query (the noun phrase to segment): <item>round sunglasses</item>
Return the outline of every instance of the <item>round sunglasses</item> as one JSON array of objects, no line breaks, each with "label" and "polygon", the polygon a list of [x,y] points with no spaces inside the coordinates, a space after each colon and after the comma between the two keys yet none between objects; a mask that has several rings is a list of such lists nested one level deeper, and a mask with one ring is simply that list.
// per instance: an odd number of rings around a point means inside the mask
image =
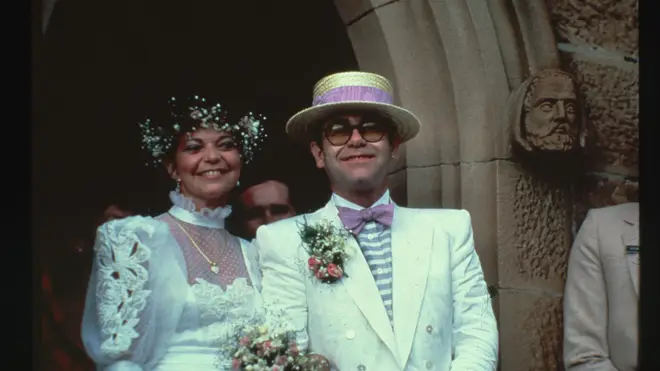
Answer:
[{"label": "round sunglasses", "polygon": [[349,119],[345,118],[338,118],[330,121],[324,127],[324,134],[326,138],[332,145],[337,146],[345,145],[351,138],[354,130],[357,130],[360,136],[367,142],[372,143],[380,141],[383,137],[391,131],[392,126],[390,123],[383,120],[375,119],[366,119],[358,125],[352,125]]}]

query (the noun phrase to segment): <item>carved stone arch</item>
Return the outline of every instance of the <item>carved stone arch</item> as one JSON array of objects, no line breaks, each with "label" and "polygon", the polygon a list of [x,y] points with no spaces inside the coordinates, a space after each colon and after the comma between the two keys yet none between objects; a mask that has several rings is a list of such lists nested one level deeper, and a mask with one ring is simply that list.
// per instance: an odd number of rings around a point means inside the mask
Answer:
[{"label": "carved stone arch", "polygon": [[[392,186],[394,197],[410,206],[466,208],[472,214],[478,250],[489,282],[497,282],[496,252],[497,180],[499,161],[509,157],[508,127],[501,118],[510,92],[531,69],[557,65],[559,61],[547,11],[542,1],[504,0],[487,1],[467,0],[406,0],[394,1],[372,0],[335,0],[335,4],[345,24],[361,69],[382,74],[395,82],[398,102],[417,114],[422,122],[421,134],[408,144],[401,159],[392,170]],[[493,184],[489,189],[482,184]]]}]

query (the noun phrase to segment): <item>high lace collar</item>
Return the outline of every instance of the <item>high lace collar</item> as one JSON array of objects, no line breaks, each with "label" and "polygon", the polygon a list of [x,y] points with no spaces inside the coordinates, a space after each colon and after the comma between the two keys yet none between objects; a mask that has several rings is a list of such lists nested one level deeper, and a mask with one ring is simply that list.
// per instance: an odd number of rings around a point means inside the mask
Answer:
[{"label": "high lace collar", "polygon": [[196,207],[192,199],[186,197],[179,192],[172,191],[168,194],[173,204],[169,211],[170,214],[184,222],[195,225],[213,228],[224,228],[225,224],[225,220],[230,214],[232,210],[230,205],[213,209],[207,208],[203,208],[200,210],[196,210]]}]

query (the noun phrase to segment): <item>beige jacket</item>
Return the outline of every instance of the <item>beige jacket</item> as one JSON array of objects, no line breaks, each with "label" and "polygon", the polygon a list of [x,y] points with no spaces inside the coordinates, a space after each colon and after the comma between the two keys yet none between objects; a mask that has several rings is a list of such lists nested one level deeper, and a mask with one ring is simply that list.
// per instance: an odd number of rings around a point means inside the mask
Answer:
[{"label": "beige jacket", "polygon": [[639,203],[628,203],[620,205],[590,210],[576,237],[570,256],[564,299],[564,363],[567,371],[624,371],[635,370],[637,366],[638,329],[639,255],[635,250],[639,248]]}]

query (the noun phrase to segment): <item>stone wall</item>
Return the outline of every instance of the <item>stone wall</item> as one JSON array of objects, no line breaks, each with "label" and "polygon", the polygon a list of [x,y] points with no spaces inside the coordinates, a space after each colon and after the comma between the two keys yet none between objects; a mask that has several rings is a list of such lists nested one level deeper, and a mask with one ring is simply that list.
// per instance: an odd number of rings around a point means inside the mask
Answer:
[{"label": "stone wall", "polygon": [[580,82],[585,99],[588,120],[593,129],[593,147],[590,152],[588,172],[579,188],[576,217],[576,224],[580,225],[585,213],[585,209],[616,204],[629,201],[637,201],[639,145],[638,119],[639,115],[638,82],[639,76],[637,63],[639,48],[638,35],[638,0],[546,0],[551,17],[565,69],[575,74]]},{"label": "stone wall", "polygon": [[[637,199],[638,130],[637,101],[637,1],[563,0],[394,0],[334,0],[346,27],[361,69],[382,74],[395,82],[398,102],[416,113],[423,123],[420,135],[408,144],[392,170],[390,186],[395,200],[413,207],[446,207],[467,209],[472,216],[476,247],[488,282],[498,287],[499,293],[493,301],[500,328],[500,369],[504,371],[562,370],[562,297],[568,258],[573,238],[588,209]],[[590,129],[586,151],[586,168],[569,179],[554,180],[523,169],[511,152],[508,122],[502,118],[507,96],[530,75],[544,68],[561,68],[575,75],[580,85]]]},{"label": "stone wall", "polygon": [[589,133],[583,170],[565,184],[545,181],[519,168],[515,157],[500,177],[503,187],[499,224],[503,230],[511,230],[499,240],[500,323],[501,327],[501,370],[562,370],[562,294],[566,276],[567,260],[573,238],[589,209],[638,200],[638,61],[637,1],[565,0],[546,0],[561,59],[561,68],[575,75],[580,85]]}]

